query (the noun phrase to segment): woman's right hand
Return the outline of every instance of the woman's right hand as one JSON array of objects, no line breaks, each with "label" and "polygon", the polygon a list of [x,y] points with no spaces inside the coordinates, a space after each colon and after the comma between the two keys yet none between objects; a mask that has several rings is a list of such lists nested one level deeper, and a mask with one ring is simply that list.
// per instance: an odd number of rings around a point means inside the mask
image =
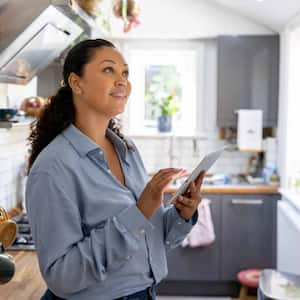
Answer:
[{"label": "woman's right hand", "polygon": [[163,196],[164,192],[170,183],[177,177],[184,176],[187,172],[185,169],[167,168],[166,169],[162,169],[153,176],[146,186],[137,202],[137,206],[144,215],[145,217],[149,219],[161,205],[163,200]]}]

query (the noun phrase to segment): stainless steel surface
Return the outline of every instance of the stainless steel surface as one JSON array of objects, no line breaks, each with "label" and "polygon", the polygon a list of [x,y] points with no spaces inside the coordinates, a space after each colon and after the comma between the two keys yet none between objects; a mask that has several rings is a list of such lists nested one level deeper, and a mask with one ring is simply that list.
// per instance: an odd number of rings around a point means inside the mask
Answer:
[{"label": "stainless steel surface", "polygon": [[259,199],[232,199],[231,202],[232,204],[237,205],[261,205],[263,204],[263,200]]},{"label": "stainless steel surface", "polygon": [[259,281],[259,287],[263,295],[263,299],[284,300],[300,300],[300,276],[292,274],[276,271],[278,270],[265,269],[261,274]]},{"label": "stainless steel surface", "polygon": [[28,83],[37,73],[48,65],[56,58],[63,56],[64,52],[69,47],[76,41],[88,38],[92,35],[93,30],[92,26],[96,26],[95,20],[90,16],[82,11],[76,4],[71,7],[68,0],[41,0],[37,1],[33,0],[11,0],[0,2],[0,82],[23,84]]}]

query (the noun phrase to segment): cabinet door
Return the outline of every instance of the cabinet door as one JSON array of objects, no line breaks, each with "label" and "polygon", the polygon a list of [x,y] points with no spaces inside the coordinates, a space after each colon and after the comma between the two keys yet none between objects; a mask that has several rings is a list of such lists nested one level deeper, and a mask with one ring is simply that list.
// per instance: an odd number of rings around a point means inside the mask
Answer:
[{"label": "cabinet door", "polygon": [[218,40],[218,99],[217,122],[219,127],[236,127],[237,123],[237,119],[235,111],[239,109],[259,109],[263,110],[263,123],[264,127],[273,127],[277,125],[278,97],[279,42],[279,37],[275,35],[273,36],[240,36],[236,37],[228,36],[220,36]]},{"label": "cabinet door", "polygon": [[220,232],[220,214],[221,210],[220,195],[205,195],[205,198],[211,199],[211,211],[216,237],[215,242],[209,246],[193,248],[179,246],[178,248],[174,249],[167,253],[168,265],[169,272],[166,280],[200,280],[211,281],[219,279],[220,255],[220,247],[221,243]]},{"label": "cabinet door", "polygon": [[221,271],[221,280],[236,280],[238,272],[243,269],[254,268],[275,268],[276,238],[276,201],[270,195],[225,195],[222,200],[222,248]]}]

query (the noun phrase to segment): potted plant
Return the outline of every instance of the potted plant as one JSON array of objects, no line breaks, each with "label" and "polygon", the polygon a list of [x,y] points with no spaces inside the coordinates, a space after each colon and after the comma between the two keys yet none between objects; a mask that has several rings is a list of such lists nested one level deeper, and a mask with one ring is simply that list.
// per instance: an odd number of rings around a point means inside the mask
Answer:
[{"label": "potted plant", "polygon": [[160,110],[160,114],[158,117],[158,130],[161,132],[168,132],[172,131],[172,117],[179,109],[176,99],[175,95],[170,94],[164,98],[160,99],[159,103],[158,101],[158,106]]}]

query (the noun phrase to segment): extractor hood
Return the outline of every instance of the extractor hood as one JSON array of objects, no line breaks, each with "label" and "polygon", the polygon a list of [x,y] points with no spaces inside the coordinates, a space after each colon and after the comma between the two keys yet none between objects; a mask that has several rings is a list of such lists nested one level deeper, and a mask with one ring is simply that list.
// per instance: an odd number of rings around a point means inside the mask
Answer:
[{"label": "extractor hood", "polygon": [[90,36],[92,24],[94,20],[90,17],[74,2],[71,7],[69,1],[29,0],[0,0],[0,83],[27,84],[36,74],[47,66],[60,55],[77,40],[87,38]]}]

